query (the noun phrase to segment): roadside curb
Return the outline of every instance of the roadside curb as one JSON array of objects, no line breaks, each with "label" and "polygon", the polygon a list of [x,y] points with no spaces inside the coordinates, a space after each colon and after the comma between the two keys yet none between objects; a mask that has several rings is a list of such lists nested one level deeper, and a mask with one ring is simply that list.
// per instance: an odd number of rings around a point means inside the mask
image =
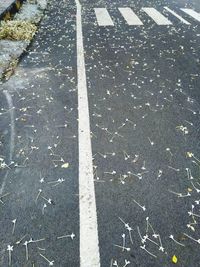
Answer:
[{"label": "roadside curb", "polygon": [[[29,46],[34,38],[35,34],[37,34],[37,29],[34,35],[31,40],[21,40],[17,41],[15,40],[1,39],[0,42],[0,84],[4,83],[6,81],[12,76],[19,61],[25,53],[26,53]],[[37,4],[32,5],[27,1],[21,0],[25,2],[19,12],[14,16],[13,20],[16,21],[25,21],[33,23],[36,27],[38,27],[43,17],[48,4],[48,0],[37,0]],[[33,11],[30,15],[28,11],[32,8],[30,7],[34,7]]]},{"label": "roadside curb", "polygon": [[24,2],[27,0],[13,0],[13,1],[7,8],[6,7],[4,11],[0,13],[0,20],[7,20],[9,19],[18,12],[23,3]]}]

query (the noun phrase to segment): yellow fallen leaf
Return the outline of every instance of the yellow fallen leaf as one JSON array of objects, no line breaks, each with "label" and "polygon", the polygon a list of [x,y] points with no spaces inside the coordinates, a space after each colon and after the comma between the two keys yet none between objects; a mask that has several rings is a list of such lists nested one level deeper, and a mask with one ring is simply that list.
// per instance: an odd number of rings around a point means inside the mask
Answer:
[{"label": "yellow fallen leaf", "polygon": [[175,265],[178,261],[178,260],[175,254],[172,258],[172,261]]},{"label": "yellow fallen leaf", "polygon": [[69,167],[69,163],[65,163],[60,167],[63,168],[68,168]]},{"label": "yellow fallen leaf", "polygon": [[192,156],[193,158],[193,153],[192,152],[188,152],[186,153],[187,157],[191,158]]},{"label": "yellow fallen leaf", "polygon": [[190,188],[188,188],[188,192],[192,192],[192,189]]}]

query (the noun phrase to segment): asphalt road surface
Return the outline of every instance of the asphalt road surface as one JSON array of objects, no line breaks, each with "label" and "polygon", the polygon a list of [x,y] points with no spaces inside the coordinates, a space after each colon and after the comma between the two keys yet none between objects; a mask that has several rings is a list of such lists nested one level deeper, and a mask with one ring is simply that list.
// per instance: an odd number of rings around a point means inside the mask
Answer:
[{"label": "asphalt road surface", "polygon": [[136,266],[141,267],[200,266],[199,248],[200,244],[200,152],[199,125],[200,107],[200,48],[200,4],[198,0],[134,1],[62,1],[51,1],[34,41],[22,59],[14,75],[0,87],[0,262],[0,266],[31,267],[44,266],[75,267],[117,267]]}]

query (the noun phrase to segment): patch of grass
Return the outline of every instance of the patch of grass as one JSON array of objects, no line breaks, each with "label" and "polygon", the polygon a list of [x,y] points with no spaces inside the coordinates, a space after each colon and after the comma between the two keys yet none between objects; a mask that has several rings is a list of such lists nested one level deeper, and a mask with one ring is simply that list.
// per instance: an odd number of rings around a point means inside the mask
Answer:
[{"label": "patch of grass", "polygon": [[1,23],[0,28],[0,40],[3,39],[20,41],[21,40],[26,40],[28,41],[32,39],[35,34],[37,29],[36,25],[26,21],[22,21],[15,20],[11,21],[5,21]]}]

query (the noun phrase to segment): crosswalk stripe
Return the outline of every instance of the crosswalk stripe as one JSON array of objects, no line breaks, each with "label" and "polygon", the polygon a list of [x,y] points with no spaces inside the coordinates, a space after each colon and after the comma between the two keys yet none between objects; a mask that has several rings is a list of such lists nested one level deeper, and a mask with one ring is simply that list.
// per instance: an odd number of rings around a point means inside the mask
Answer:
[{"label": "crosswalk stripe", "polygon": [[124,8],[118,8],[120,12],[126,21],[128,25],[143,25],[142,21],[139,18],[133,11],[131,8],[126,7]]},{"label": "crosswalk stripe", "polygon": [[164,7],[166,10],[174,16],[178,18],[181,22],[185,24],[190,25],[190,23],[175,12],[169,8],[168,7]]},{"label": "crosswalk stripe", "polygon": [[200,22],[200,13],[197,12],[191,9],[183,8],[180,9],[185,12],[185,13],[189,15],[195,19]]},{"label": "crosswalk stripe", "polygon": [[142,8],[142,10],[146,13],[159,25],[172,25],[172,22],[170,21],[163,15],[154,8]]},{"label": "crosswalk stripe", "polygon": [[97,20],[99,26],[114,26],[114,24],[106,8],[95,8],[95,10],[94,8]]}]

